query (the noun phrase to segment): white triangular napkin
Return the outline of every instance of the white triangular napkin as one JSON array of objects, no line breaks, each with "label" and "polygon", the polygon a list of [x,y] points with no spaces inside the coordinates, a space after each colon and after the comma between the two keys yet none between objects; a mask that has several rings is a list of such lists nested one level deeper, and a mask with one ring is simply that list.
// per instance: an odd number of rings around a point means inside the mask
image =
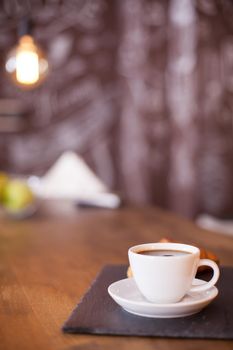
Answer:
[{"label": "white triangular napkin", "polygon": [[41,179],[40,183],[38,196],[45,198],[68,199],[75,200],[79,198],[89,198],[99,193],[107,192],[109,190],[107,188],[101,181],[92,171],[80,156],[75,153],[71,151],[66,151],[68,152],[63,153],[59,159],[55,163]]}]

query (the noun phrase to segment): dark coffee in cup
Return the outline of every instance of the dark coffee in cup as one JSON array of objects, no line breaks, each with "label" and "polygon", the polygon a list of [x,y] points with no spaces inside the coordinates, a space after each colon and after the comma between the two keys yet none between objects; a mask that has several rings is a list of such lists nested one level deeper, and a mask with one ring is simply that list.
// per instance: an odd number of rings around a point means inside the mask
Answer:
[{"label": "dark coffee in cup", "polygon": [[190,252],[178,250],[161,249],[157,249],[153,250],[154,249],[150,250],[145,250],[137,251],[137,254],[140,254],[150,256],[154,256],[169,257],[182,256],[186,255],[191,254]]}]

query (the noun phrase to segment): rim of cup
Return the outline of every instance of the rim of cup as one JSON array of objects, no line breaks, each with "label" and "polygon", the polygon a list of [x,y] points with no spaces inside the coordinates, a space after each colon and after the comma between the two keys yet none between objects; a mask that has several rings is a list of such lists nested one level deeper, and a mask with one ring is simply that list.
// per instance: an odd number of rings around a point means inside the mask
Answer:
[{"label": "rim of cup", "polygon": [[[129,248],[128,253],[143,257],[143,258],[158,259],[165,258],[162,256],[149,255],[141,254],[137,254],[142,251],[157,250],[161,250],[165,249],[166,250],[183,251],[196,255],[200,255],[200,250],[198,247],[191,245],[180,243],[166,242],[162,243],[158,242],[156,243],[145,243],[133,246]],[[171,259],[178,258],[183,258],[187,255],[172,255],[174,256],[166,257],[166,259],[173,258]]]}]

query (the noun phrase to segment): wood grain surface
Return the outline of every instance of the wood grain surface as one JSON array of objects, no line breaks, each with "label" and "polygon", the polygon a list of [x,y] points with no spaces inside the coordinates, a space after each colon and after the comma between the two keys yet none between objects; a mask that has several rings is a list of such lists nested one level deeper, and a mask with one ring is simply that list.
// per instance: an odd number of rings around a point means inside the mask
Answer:
[{"label": "wood grain surface", "polygon": [[122,264],[127,263],[127,250],[129,246],[140,243],[156,241],[163,236],[168,236],[183,242],[194,244],[208,248],[217,254],[222,264],[233,266],[233,238],[208,232],[197,227],[192,223],[182,218],[155,208],[136,209],[132,208],[115,211],[91,210],[78,210],[66,204],[51,204],[46,207],[42,208],[38,216],[26,221],[18,222],[4,218],[0,218],[0,280],[1,284],[0,303],[0,350],[57,349],[71,350],[140,349],[197,349],[232,349],[232,342],[226,341],[167,339],[160,339],[129,337],[74,335],[63,334],[61,330],[62,325],[69,315],[103,265],[117,263]]}]

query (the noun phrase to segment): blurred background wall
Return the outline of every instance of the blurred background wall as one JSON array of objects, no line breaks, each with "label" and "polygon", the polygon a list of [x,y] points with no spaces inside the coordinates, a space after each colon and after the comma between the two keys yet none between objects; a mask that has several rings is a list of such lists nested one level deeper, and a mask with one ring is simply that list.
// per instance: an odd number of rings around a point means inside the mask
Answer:
[{"label": "blurred background wall", "polygon": [[[203,212],[222,217],[233,217],[233,2],[229,0],[70,0],[63,1],[52,0],[2,0],[0,11],[0,169],[14,173],[42,175],[65,150],[73,150],[82,156],[95,172],[111,189],[119,191],[129,203],[140,205],[155,204],[172,210],[186,216],[193,217]],[[5,71],[5,59],[7,52],[17,43],[17,27],[19,19],[26,14],[30,16],[34,24],[33,36],[46,52],[50,65],[50,72],[46,81],[39,87],[31,91],[22,91],[11,82]],[[4,131],[5,114],[1,109],[5,102],[17,105],[21,125],[16,131]]]}]

